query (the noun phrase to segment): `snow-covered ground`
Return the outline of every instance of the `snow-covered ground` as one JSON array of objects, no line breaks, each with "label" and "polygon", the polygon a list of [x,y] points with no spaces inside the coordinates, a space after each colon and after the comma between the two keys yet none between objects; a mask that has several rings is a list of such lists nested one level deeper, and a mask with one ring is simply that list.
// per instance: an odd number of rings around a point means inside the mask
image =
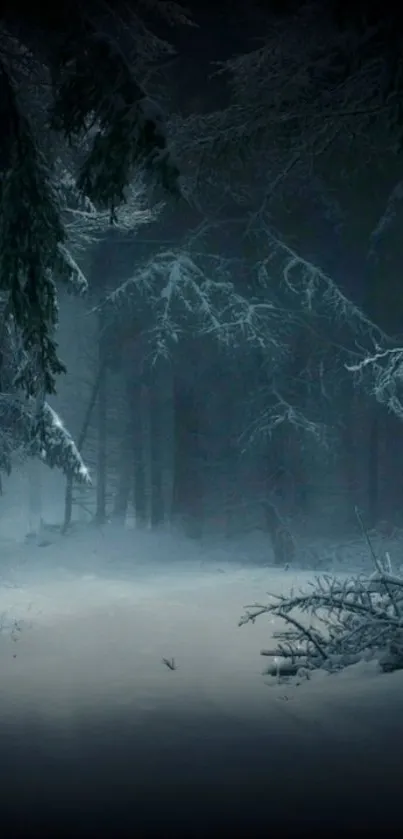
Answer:
[{"label": "snow-covered ground", "polygon": [[[388,827],[400,818],[400,749],[395,747],[403,736],[403,674],[379,675],[374,664],[358,665],[338,675],[318,677],[298,687],[278,684],[261,676],[266,661],[258,652],[269,645],[276,626],[261,617],[254,625],[236,626],[246,604],[264,600],[266,590],[283,592],[311,580],[313,572],[273,569],[253,561],[253,551],[213,546],[203,549],[173,536],[123,535],[108,529],[101,533],[88,530],[44,546],[2,543],[0,559],[0,612],[4,626],[0,639],[0,693],[1,813],[19,822],[26,835],[38,817],[53,836],[62,836],[62,826],[79,836],[79,827],[109,828],[112,836],[129,835],[147,823],[153,835],[197,835],[232,828],[267,835],[268,827],[339,826]],[[163,659],[176,662],[172,671]]]}]

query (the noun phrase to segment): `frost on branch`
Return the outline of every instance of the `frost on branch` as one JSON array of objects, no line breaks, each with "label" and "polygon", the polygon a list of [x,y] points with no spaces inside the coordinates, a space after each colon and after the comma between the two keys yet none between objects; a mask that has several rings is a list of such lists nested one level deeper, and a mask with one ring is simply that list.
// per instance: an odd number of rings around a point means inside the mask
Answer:
[{"label": "frost on branch", "polygon": [[[20,333],[24,349],[28,355],[35,354],[41,374],[41,384],[47,393],[53,393],[57,375],[65,370],[58,357],[54,334],[58,323],[57,280],[61,280],[74,289],[85,290],[85,279],[71,250],[67,232],[63,224],[60,197],[54,186],[53,172],[39,146],[30,121],[23,111],[15,84],[6,65],[0,60],[0,77],[3,93],[0,110],[4,129],[1,134],[0,151],[2,162],[2,176],[0,182],[0,291],[7,302],[7,313]],[[28,396],[33,395],[32,380],[25,379],[20,382]]]},{"label": "frost on branch", "polygon": [[293,297],[296,303],[304,313],[321,318],[326,317],[342,326],[346,326],[356,335],[368,335],[370,340],[388,339],[377,325],[372,322],[362,309],[343,293],[333,278],[312,261],[305,258],[274,232],[270,224],[262,220],[261,230],[265,237],[268,254],[261,264],[260,272],[263,282],[269,283],[274,271],[279,272],[286,292]]},{"label": "frost on branch", "polygon": [[210,336],[225,348],[242,343],[279,353],[283,350],[282,337],[286,331],[284,316],[271,302],[254,299],[249,300],[237,292],[231,280],[231,261],[214,255],[204,254],[202,258],[193,257],[190,249],[162,251],[138,268],[133,276],[114,291],[106,300],[116,313],[120,311],[126,314],[131,304],[136,315],[143,311],[142,326],[148,336],[152,358],[169,355],[170,351],[184,335]]},{"label": "frost on branch", "polygon": [[376,257],[381,246],[385,244],[386,234],[396,232],[399,228],[401,224],[401,219],[403,195],[403,180],[399,180],[394,186],[389,195],[384,210],[371,234],[370,239],[369,256]]},{"label": "frost on branch", "polygon": [[353,373],[359,382],[364,382],[368,391],[374,395],[378,402],[384,405],[401,420],[403,420],[403,348],[399,347],[384,349],[377,347],[374,352],[366,354],[361,360],[354,363],[347,364],[346,368],[349,372]]},{"label": "frost on branch", "polygon": [[278,272],[282,278],[284,288],[294,308],[298,307],[308,327],[312,324],[316,334],[322,336],[325,347],[329,340],[329,322],[333,327],[330,341],[333,346],[333,356],[341,358],[343,368],[354,375],[356,380],[365,390],[399,418],[403,420],[403,347],[393,346],[393,339],[370,319],[363,310],[344,294],[335,281],[318,266],[298,253],[265,225],[269,254],[260,266],[260,275],[268,288],[274,272]]},{"label": "frost on branch", "polygon": [[14,392],[2,392],[0,396],[0,471],[11,472],[12,464],[19,460],[23,461],[28,457],[38,457],[51,468],[58,468],[67,476],[73,476],[79,483],[91,484],[89,473],[71,436],[54,410],[45,402],[38,411],[37,401]]},{"label": "frost on branch", "polygon": [[69,289],[76,294],[83,294],[87,291],[88,283],[80,264],[90,248],[102,239],[111,229],[111,220],[114,230],[124,234],[135,231],[139,227],[155,220],[162,208],[162,204],[157,204],[151,207],[149,205],[144,178],[140,172],[125,189],[125,203],[115,210],[113,220],[109,210],[97,208],[90,198],[79,191],[73,169],[58,159],[55,166],[57,177],[56,186],[66,238],[65,244],[59,244],[59,255],[70,274]]},{"label": "frost on branch", "polygon": [[37,454],[50,468],[57,467],[68,477],[73,477],[79,482],[87,485],[91,484],[89,473],[73,440],[57,413],[45,402],[43,406],[42,414],[37,421],[36,435],[32,444],[32,454]]},{"label": "frost on branch", "polygon": [[255,444],[260,440],[271,436],[279,426],[285,424],[290,425],[300,433],[311,435],[318,444],[325,445],[328,441],[329,432],[324,423],[310,418],[296,405],[285,399],[283,395],[272,388],[267,400],[269,405],[255,417],[242,434],[240,442],[244,444],[244,449]]},{"label": "frost on branch", "polygon": [[350,16],[341,27],[335,20],[331,4],[312,1],[282,15],[266,15],[259,48],[230,59],[222,65],[222,72],[229,75],[233,96],[230,118],[234,125],[233,134],[220,132],[222,142],[243,148],[246,156],[257,149],[274,148],[290,160],[296,155],[307,158],[333,146],[348,148],[358,136],[362,149],[370,144],[375,134],[384,135],[385,125],[399,141],[402,132],[400,101],[402,90],[402,65],[399,45],[400,32],[392,15],[379,15],[375,24],[363,14],[359,26],[354,26]]},{"label": "frost on branch", "polygon": [[[375,147],[378,159],[396,140],[400,145],[402,137],[402,55],[399,41],[400,31],[393,16],[383,15],[376,25],[369,23],[364,12],[358,28],[348,21],[344,30],[334,20],[334,4],[311,0],[294,5],[292,10],[284,3],[284,13],[271,12],[268,3],[262,16],[258,47],[225,61],[218,70],[229,83],[232,94],[230,105],[225,109],[177,120],[179,145],[183,150],[183,158],[195,161],[189,174],[192,190],[205,192],[207,187],[222,198],[225,193],[250,206],[259,203],[259,195],[267,204],[278,198],[286,207],[288,196],[295,203],[295,196],[314,198],[326,215],[330,209],[336,223],[341,221],[340,207],[333,200],[334,186],[314,183],[329,168],[333,173],[336,169],[342,182],[366,171],[369,155],[373,158]],[[224,176],[218,179],[220,164],[224,164]],[[345,163],[354,159],[354,171]]]},{"label": "frost on branch", "polygon": [[145,11],[149,12],[151,11],[160,16],[165,20],[167,24],[174,26],[180,24],[189,26],[193,26],[197,25],[193,21],[186,7],[174,0],[140,0],[140,5],[142,5]]},{"label": "frost on branch", "polygon": [[130,66],[116,44],[104,36],[92,34],[85,38],[79,51],[75,42],[70,53],[66,51],[55,89],[55,96],[53,108],[53,127],[72,141],[89,141],[89,150],[83,162],[77,183],[80,190],[96,204],[110,210],[113,216],[116,207],[125,202],[125,189],[140,166],[144,167],[157,178],[164,189],[171,193],[179,194],[178,180],[179,171],[170,154],[162,111],[147,96],[136,80]]},{"label": "frost on branch", "polygon": [[[58,316],[56,290],[52,274],[55,263],[59,260],[59,245],[64,243],[64,234],[45,161],[36,145],[29,123],[20,111],[15,88],[6,68],[0,63],[0,75],[3,91],[1,108],[3,129],[1,134],[0,153],[2,160],[2,176],[0,184],[0,291],[6,293],[9,311],[21,333],[25,348],[28,353],[35,349],[38,353],[47,392],[53,392],[55,377],[65,369],[58,359],[52,332],[57,323]],[[25,382],[26,391],[30,394],[30,382]]]},{"label": "frost on branch", "polygon": [[270,595],[268,604],[248,606],[238,625],[254,621],[262,615],[282,620],[286,627],[274,634],[277,644],[271,649],[261,651],[261,655],[273,658],[273,663],[268,670],[268,674],[294,676],[301,671],[308,676],[311,671],[319,669],[335,672],[364,659],[376,658],[381,669],[385,672],[403,668],[403,577],[392,573],[389,557],[384,565],[377,563],[377,569],[372,575],[356,577],[342,580],[326,575],[317,578],[310,586],[310,592],[292,592],[288,595]]}]

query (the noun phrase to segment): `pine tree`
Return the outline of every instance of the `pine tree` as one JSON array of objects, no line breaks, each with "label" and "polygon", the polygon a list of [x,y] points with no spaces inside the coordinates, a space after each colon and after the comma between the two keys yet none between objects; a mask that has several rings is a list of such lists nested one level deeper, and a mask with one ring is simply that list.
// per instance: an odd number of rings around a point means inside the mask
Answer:
[{"label": "pine tree", "polygon": [[[22,15],[17,3],[5,5],[0,16],[0,118],[2,127],[0,141],[0,286],[3,339],[9,327],[19,341],[19,354],[13,359],[12,396],[21,405],[21,394],[27,399],[22,415],[32,417],[30,440],[39,439],[38,450],[51,465],[63,465],[65,471],[87,481],[87,476],[71,438],[45,401],[46,395],[55,392],[57,377],[66,370],[57,350],[56,333],[58,321],[58,283],[62,282],[81,292],[85,286],[85,279],[70,251],[58,176],[61,158],[70,155],[75,164],[75,192],[101,211],[107,211],[111,223],[115,223],[117,209],[127,198],[131,182],[140,168],[170,195],[179,195],[179,170],[170,155],[162,113],[149,98],[117,40],[99,33],[96,16],[92,21],[74,0],[46,13],[38,7]],[[174,17],[183,22],[180,7],[171,2]]]}]

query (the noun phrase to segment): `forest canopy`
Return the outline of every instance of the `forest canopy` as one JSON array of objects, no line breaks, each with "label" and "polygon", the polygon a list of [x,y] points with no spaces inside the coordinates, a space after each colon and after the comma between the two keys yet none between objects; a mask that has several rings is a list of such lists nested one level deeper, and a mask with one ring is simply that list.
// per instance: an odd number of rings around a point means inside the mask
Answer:
[{"label": "forest canopy", "polygon": [[[14,457],[36,455],[86,483],[90,477],[81,452],[107,394],[109,376],[121,377],[115,400],[136,389],[135,376],[155,394],[171,379],[185,427],[210,389],[212,370],[230,378],[236,408],[224,419],[193,419],[204,431],[181,430],[186,439],[198,434],[208,451],[196,457],[210,459],[215,445],[242,475],[249,459],[264,457],[268,468],[262,492],[278,495],[281,482],[302,483],[282,460],[289,441],[298,449],[298,470],[304,472],[304,447],[323,446],[334,455],[345,436],[357,433],[346,414],[348,400],[360,399],[374,434],[380,416],[377,402],[401,419],[400,262],[402,82],[401,19],[379,3],[355,4],[353,10],[342,3],[225,4],[223,17],[194,3],[189,10],[174,2],[111,4],[95,1],[84,6],[75,2],[22,16],[18,3],[4,5],[0,37],[1,112],[2,116],[0,237],[2,466],[9,471]],[[70,434],[47,399],[60,391],[66,366],[58,349],[58,324],[65,307],[63,288],[85,297],[97,323],[91,351],[96,358],[83,426]],[[140,433],[131,414],[132,394],[121,434],[126,443]],[[141,520],[143,474],[138,473],[130,491]],[[157,499],[161,494],[161,455],[150,479]],[[369,504],[375,517],[381,488],[371,486]],[[90,469],[97,485],[102,459]],[[104,518],[107,491],[97,497]],[[149,435],[159,436],[151,416]],[[106,446],[104,421],[99,434]],[[143,407],[149,417],[158,408]],[[351,493],[357,480],[349,476]]]}]

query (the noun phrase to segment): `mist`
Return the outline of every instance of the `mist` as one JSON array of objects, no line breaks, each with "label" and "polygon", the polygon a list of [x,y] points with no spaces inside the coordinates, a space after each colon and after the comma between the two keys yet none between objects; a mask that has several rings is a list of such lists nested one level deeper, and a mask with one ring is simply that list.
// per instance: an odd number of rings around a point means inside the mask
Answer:
[{"label": "mist", "polygon": [[263,833],[268,823],[285,829],[309,827],[388,827],[398,821],[398,765],[394,758],[396,738],[401,732],[401,673],[380,674],[374,662],[363,662],[336,675],[318,674],[298,685],[263,675],[261,650],[272,645],[279,622],[264,619],[253,625],[237,626],[246,604],[262,601],[267,590],[280,593],[306,585],[313,575],[309,570],[276,568],[263,536],[243,542],[208,541],[202,544],[177,533],[141,533],[111,524],[99,529],[84,524],[65,537],[50,529],[36,541],[12,538],[9,523],[8,539],[2,538],[0,605],[2,620],[0,651],[2,679],[0,689],[3,817],[25,836],[38,830],[59,835],[107,830],[113,835],[202,835],[212,824],[225,834],[236,828]]},{"label": "mist", "polygon": [[403,731],[403,519],[402,178],[403,96],[402,23],[389,3],[270,2],[170,3],[74,0],[28,13],[16,0],[0,9],[0,598],[0,824],[12,834],[146,836],[264,835],[295,830],[396,827],[401,822],[399,744]]}]

